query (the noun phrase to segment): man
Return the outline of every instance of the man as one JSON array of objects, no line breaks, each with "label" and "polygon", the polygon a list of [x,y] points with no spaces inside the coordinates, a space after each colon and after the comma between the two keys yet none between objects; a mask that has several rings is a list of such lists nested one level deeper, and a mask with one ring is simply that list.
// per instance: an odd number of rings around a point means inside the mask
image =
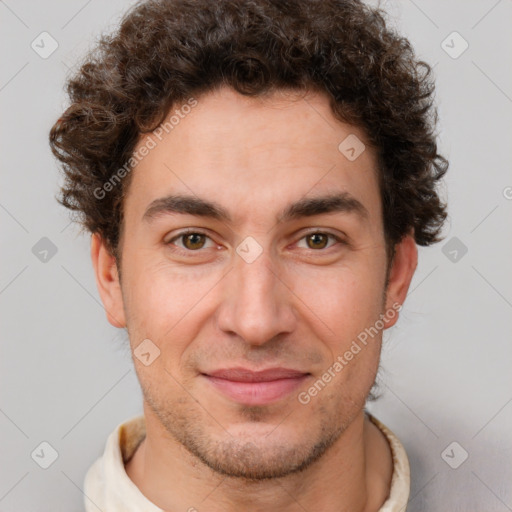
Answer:
[{"label": "man", "polygon": [[304,511],[405,511],[409,492],[409,468],[405,450],[390,430],[364,410],[378,370],[383,330],[395,324],[417,264],[417,245],[436,243],[447,212],[435,189],[447,169],[447,161],[437,153],[429,66],[415,60],[410,44],[387,28],[381,13],[358,1],[158,0],[143,2],[127,14],[116,34],[106,37],[67,86],[72,103],[50,132],[52,149],[62,163],[66,178],[60,202],[80,214],[83,225],[92,233],[91,254],[99,291],[110,324],[126,329],[144,399],[144,415],[119,424],[108,439],[103,456],[88,470],[84,488],[86,511]]}]

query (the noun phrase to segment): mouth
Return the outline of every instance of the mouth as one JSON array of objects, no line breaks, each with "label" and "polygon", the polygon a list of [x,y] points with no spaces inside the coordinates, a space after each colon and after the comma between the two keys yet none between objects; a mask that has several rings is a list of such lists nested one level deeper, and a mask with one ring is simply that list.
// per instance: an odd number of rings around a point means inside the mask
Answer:
[{"label": "mouth", "polygon": [[230,399],[245,405],[264,405],[276,402],[284,398],[300,387],[311,374],[292,369],[282,368],[271,368],[260,371],[254,371],[244,368],[238,368],[224,369],[201,374],[214,388]]}]

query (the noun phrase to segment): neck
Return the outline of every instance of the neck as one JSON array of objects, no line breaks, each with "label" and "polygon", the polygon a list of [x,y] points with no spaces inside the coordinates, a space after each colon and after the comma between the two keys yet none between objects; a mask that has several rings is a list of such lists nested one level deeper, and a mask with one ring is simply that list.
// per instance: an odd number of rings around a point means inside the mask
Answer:
[{"label": "neck", "polygon": [[144,495],[157,506],[165,510],[208,510],[212,512],[233,512],[242,509],[248,512],[265,511],[295,512],[307,510],[321,510],[327,512],[376,512],[388,496],[393,469],[391,453],[387,440],[377,427],[367,418],[362,410],[329,450],[317,461],[301,472],[292,474],[282,478],[254,481],[228,477],[215,473],[170,436],[149,408],[145,407],[146,437],[126,466],[127,474]]}]

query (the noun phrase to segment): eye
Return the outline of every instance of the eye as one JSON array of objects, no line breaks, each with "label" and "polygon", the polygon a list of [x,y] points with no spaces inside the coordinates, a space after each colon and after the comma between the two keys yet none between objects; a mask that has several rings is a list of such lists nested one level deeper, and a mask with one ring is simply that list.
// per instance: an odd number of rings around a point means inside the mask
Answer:
[{"label": "eye", "polygon": [[[214,248],[219,246],[206,234],[197,230],[187,230],[178,234],[165,243],[166,245],[173,246],[178,251],[189,252],[198,252],[202,249]],[[319,231],[315,231],[307,234],[300,239],[299,242],[305,241],[306,246],[301,248],[309,249],[315,251],[320,251],[329,248],[337,243],[346,244],[341,238],[331,233]]]},{"label": "eye", "polygon": [[343,240],[336,236],[332,234],[324,232],[317,231],[308,234],[301,239],[306,241],[307,249],[318,250],[326,249],[329,239],[334,240],[334,242],[338,242],[343,243]]},{"label": "eye", "polygon": [[[215,246],[212,240],[205,234],[201,232],[197,231],[187,231],[179,234],[171,239],[166,243],[169,245],[176,245],[179,249],[183,249],[189,251],[197,251],[201,249],[208,248],[204,246],[208,240],[212,243],[211,247]],[[175,242],[181,242],[181,245]]]}]

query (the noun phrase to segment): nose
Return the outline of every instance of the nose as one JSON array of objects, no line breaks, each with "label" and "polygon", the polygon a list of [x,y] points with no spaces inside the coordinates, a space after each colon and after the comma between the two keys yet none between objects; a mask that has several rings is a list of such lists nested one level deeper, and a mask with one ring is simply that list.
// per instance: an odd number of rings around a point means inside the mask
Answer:
[{"label": "nose", "polygon": [[297,321],[293,306],[293,295],[284,275],[279,271],[279,267],[273,264],[268,252],[264,251],[256,260],[249,263],[236,254],[233,267],[224,280],[223,298],[218,311],[218,325],[224,332],[237,335],[248,344],[255,346],[262,345],[281,335],[293,332]]}]

